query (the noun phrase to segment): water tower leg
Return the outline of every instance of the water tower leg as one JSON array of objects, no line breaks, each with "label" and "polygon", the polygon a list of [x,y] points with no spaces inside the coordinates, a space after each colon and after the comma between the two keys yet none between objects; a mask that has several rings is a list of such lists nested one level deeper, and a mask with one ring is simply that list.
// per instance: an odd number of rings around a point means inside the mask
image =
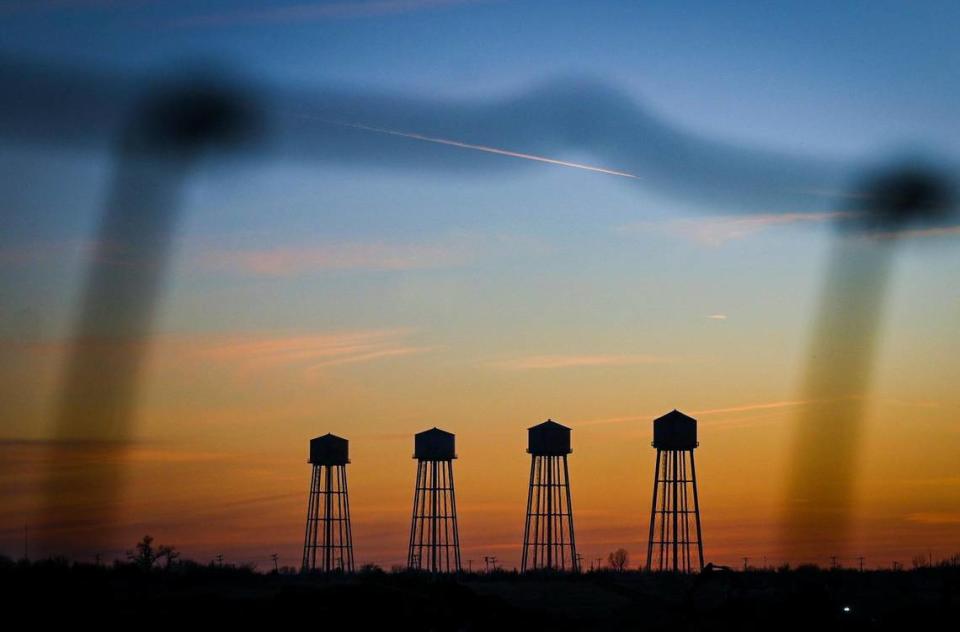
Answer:
[{"label": "water tower leg", "polygon": [[697,544],[698,548],[699,570],[703,570],[704,562],[702,538],[701,521],[698,493],[697,479],[695,465],[694,451],[690,449],[690,458],[694,504]]},{"label": "water tower leg", "polygon": [[661,451],[657,450],[651,508],[647,553],[646,568],[647,572],[651,570],[654,541],[654,536],[656,520],[659,480],[659,474],[661,458]]},{"label": "water tower leg", "polygon": [[575,541],[572,501],[569,478],[569,474],[567,456],[563,455],[564,481],[566,491],[567,513],[571,560],[571,568],[575,572],[579,571],[577,553]]}]

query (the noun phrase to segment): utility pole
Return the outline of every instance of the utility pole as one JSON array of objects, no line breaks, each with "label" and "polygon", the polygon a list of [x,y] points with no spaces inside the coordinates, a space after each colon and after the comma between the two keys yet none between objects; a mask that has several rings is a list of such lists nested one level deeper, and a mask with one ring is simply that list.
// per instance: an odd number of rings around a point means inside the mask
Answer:
[{"label": "utility pole", "polygon": [[835,569],[839,568],[838,563],[838,556],[833,555],[835,556],[831,556],[831,569]]},{"label": "utility pole", "polygon": [[864,560],[865,560],[864,556],[861,556],[857,558],[859,562],[859,571],[862,573],[864,570]]},{"label": "utility pole", "polygon": [[468,559],[468,573],[472,573],[472,564],[473,560],[472,559]]},{"label": "utility pole", "polygon": [[276,573],[279,574],[278,561],[279,557],[277,553],[273,553],[272,555],[271,553],[271,558],[274,564],[275,570]]},{"label": "utility pole", "polygon": [[582,566],[583,556],[579,551],[576,555],[576,559],[577,563],[576,569],[577,573],[582,572]]},{"label": "utility pole", "polygon": [[602,557],[598,557],[597,559],[596,557],[597,563],[597,569],[598,571],[602,570]]},{"label": "utility pole", "polygon": [[223,565],[223,554],[217,554],[215,557],[218,566],[222,567]]},{"label": "utility pole", "polygon": [[493,571],[497,571],[497,558],[494,556],[484,556],[484,560],[486,565],[486,569],[487,573],[491,573],[491,564]]},{"label": "utility pole", "polygon": [[750,558],[748,557],[743,557],[743,569],[745,573],[748,569],[748,563]]}]

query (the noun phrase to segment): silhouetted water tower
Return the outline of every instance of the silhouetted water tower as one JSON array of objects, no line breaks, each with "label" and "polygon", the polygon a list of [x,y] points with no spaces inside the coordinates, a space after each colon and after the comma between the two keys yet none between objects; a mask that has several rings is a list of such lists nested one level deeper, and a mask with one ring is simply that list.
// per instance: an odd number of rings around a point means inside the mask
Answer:
[{"label": "silhouetted water tower", "polygon": [[[694,451],[698,444],[696,419],[674,410],[654,420],[653,425],[653,445],[657,450],[646,568],[652,570],[688,572],[703,569],[703,555],[700,513],[694,456]],[[696,561],[692,559],[691,545],[696,545]],[[691,515],[694,522],[691,526]]]},{"label": "silhouetted water tower", "polygon": [[455,434],[435,428],[415,434],[414,458],[418,461],[408,555],[408,568],[440,573],[460,572],[461,568],[459,540],[452,461],[457,458],[455,451]]},{"label": "silhouetted water tower", "polygon": [[307,516],[305,541],[301,569],[305,572],[319,571],[326,572],[337,570],[353,572],[354,564],[346,468],[349,461],[347,440],[329,433],[311,440],[309,462],[313,466]]},{"label": "silhouetted water tower", "polygon": [[531,465],[527,508],[523,542],[522,571],[541,569],[566,570],[578,571],[578,567],[567,459],[567,455],[572,453],[570,428],[550,420],[528,429],[528,451],[531,455]]}]

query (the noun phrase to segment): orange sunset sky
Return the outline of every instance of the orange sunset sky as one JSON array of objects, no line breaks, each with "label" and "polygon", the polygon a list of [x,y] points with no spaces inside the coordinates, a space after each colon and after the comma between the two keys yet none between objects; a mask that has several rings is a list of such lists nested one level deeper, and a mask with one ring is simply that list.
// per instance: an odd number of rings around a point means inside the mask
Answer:
[{"label": "orange sunset sky", "polygon": [[[653,3],[603,3],[605,12],[578,3],[494,2],[305,3],[316,10],[236,12],[225,2],[200,15],[191,3],[145,3],[109,9],[99,3],[49,3],[48,8],[0,12],[3,53],[143,76],[187,58],[215,59],[225,67],[310,95],[334,87],[432,104],[420,127],[349,118],[344,138],[364,140],[322,161],[261,155],[237,161],[202,160],[185,181],[169,267],[148,332],[131,343],[148,349],[136,390],[133,441],[122,451],[88,446],[50,455],[65,367],[102,213],[117,166],[108,141],[82,149],[26,139],[0,146],[0,554],[15,557],[30,552],[118,558],[145,533],[203,563],[222,553],[228,562],[299,565],[309,484],[308,440],[329,431],[350,440],[349,480],[356,561],[389,567],[405,561],[414,482],[413,433],[436,426],[457,434],[456,479],[462,558],[476,569],[494,554],[505,568],[519,566],[529,467],[525,429],[550,417],[574,429],[569,463],[577,542],[586,564],[624,546],[634,567],[644,561],[654,465],[650,421],[675,407],[700,420],[697,459],[706,561],[733,565],[831,560],[879,566],[960,552],[960,232],[955,225],[906,233],[892,248],[869,383],[860,394],[866,419],[852,455],[855,483],[847,544],[785,547],[781,539],[797,425],[812,402],[804,387],[837,221],[848,207],[847,178],[909,146],[946,159],[960,151],[956,36],[947,9],[874,2],[864,13],[813,2],[770,11],[707,3],[692,12]],[[694,168],[665,176],[625,143],[541,140],[555,99],[536,97],[543,81],[566,76],[590,78],[555,92],[607,113],[629,112],[652,130],[668,129],[730,150],[730,166],[755,151],[798,156],[837,176],[830,190],[805,190],[818,204],[798,209],[793,190],[762,198],[747,184],[723,199],[698,194]],[[114,460],[125,474],[114,524],[85,521],[88,490],[78,489],[57,518],[43,511],[44,476],[63,475]],[[489,137],[481,126],[441,118],[445,103],[513,104],[534,103]],[[102,551],[89,549],[91,533],[114,532]],[[381,152],[379,144],[419,152],[406,160]],[[614,140],[630,126],[617,118]]]}]

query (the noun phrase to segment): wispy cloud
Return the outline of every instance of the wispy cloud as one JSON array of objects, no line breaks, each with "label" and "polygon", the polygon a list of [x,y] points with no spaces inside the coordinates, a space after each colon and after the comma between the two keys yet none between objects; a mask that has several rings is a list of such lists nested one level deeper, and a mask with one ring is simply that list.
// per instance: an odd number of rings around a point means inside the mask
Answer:
[{"label": "wispy cloud", "polygon": [[661,221],[649,221],[632,223],[619,228],[620,232],[628,234],[649,233],[663,233],[692,240],[700,244],[718,246],[730,241],[749,237],[771,228],[799,224],[817,224],[855,217],[855,212],[825,212],[803,213],[790,213],[710,217],[684,218]]},{"label": "wispy cloud", "polygon": [[785,408],[789,408],[815,403],[811,400],[785,400],[771,402],[753,403],[734,406],[717,408],[695,410],[690,414],[697,414],[702,416],[742,412],[760,410],[765,410]]},{"label": "wispy cloud", "polygon": [[402,271],[457,267],[469,265],[481,259],[528,257],[539,257],[554,252],[551,246],[540,238],[519,234],[459,231],[422,242],[362,241],[282,244],[251,247],[224,247],[217,243],[193,243],[188,246],[185,258],[200,267],[212,270],[244,273],[266,277],[285,277],[335,271]]},{"label": "wispy cloud", "polygon": [[269,335],[240,336],[224,340],[216,340],[194,346],[189,352],[195,358],[228,366],[247,372],[257,372],[277,368],[298,368],[311,372],[327,367],[367,362],[383,358],[409,355],[431,351],[432,347],[413,345],[408,342],[411,331],[400,329],[387,329],[326,334],[281,336]]},{"label": "wispy cloud", "polygon": [[10,265],[19,266],[35,264],[58,259],[69,260],[79,255],[88,256],[97,251],[97,245],[94,241],[79,239],[51,241],[39,241],[15,245],[0,246],[0,265]]},{"label": "wispy cloud", "polygon": [[874,233],[869,235],[870,238],[878,240],[907,239],[927,238],[950,237],[960,236],[960,225],[955,226],[949,226],[926,228],[904,229],[904,230]]},{"label": "wispy cloud", "polygon": [[198,450],[191,448],[145,441],[126,442],[116,441],[36,439],[0,438],[0,449],[4,459],[14,462],[33,462],[54,455],[61,466],[68,467],[81,462],[95,461],[99,463],[108,462],[147,463],[192,463],[225,460],[236,457],[231,453]]},{"label": "wispy cloud", "polygon": [[510,370],[527,370],[622,366],[652,364],[660,364],[675,361],[674,358],[652,355],[606,354],[597,354],[593,355],[541,355],[529,356],[491,363],[492,367]]},{"label": "wispy cloud", "polygon": [[[810,404],[815,402],[802,400],[784,400],[780,401],[751,403],[733,406],[683,411],[692,416],[701,417],[755,411],[791,408]],[[595,419],[578,422],[577,426],[599,425],[651,420],[662,415],[665,411],[654,413]]]},{"label": "wispy cloud", "polygon": [[465,264],[473,255],[470,244],[460,243],[438,244],[396,244],[375,242],[371,243],[352,243],[324,244],[309,246],[282,246],[258,249],[210,250],[199,256],[200,263],[215,269],[240,271],[269,277],[286,276],[320,271],[341,270],[354,270],[397,271],[451,266]]},{"label": "wispy cloud", "polygon": [[[411,340],[415,332],[408,329],[396,328],[301,334],[250,333],[227,335],[161,335],[148,339],[98,339],[82,343],[97,345],[106,354],[119,348],[133,345],[150,346],[153,350],[159,367],[167,369],[172,367],[179,371],[198,367],[204,370],[221,369],[246,375],[273,370],[283,371],[287,370],[302,371],[308,374],[339,365],[363,363],[388,358],[431,352],[436,347],[414,344]],[[79,343],[67,340],[49,340],[33,342],[0,341],[0,347],[53,358],[64,356]]]},{"label": "wispy cloud", "polygon": [[268,23],[298,23],[321,20],[372,18],[411,13],[470,4],[489,3],[489,0],[371,0],[364,2],[308,2],[275,6],[258,9],[243,9],[185,17],[171,22],[171,26],[187,28],[244,25],[254,25]]},{"label": "wispy cloud", "polygon": [[[715,416],[723,417],[733,414],[758,411],[774,411],[816,404],[833,402],[838,400],[780,400],[768,402],[756,402],[732,406],[687,410],[683,412],[699,418]],[[640,421],[649,421],[663,414],[662,410],[657,412],[625,416],[594,419],[577,422],[576,425],[595,425],[610,424]],[[940,406],[939,402],[921,400],[913,401],[884,398],[880,400],[885,404],[924,409],[935,408]],[[722,423],[735,422],[751,422],[762,419],[773,419],[775,415],[768,416],[731,419],[724,418]],[[859,399],[859,397],[852,396],[844,399]]]},{"label": "wispy cloud", "polygon": [[728,318],[729,317],[725,314],[721,313],[715,313],[707,316],[706,318],[712,320],[727,320]]},{"label": "wispy cloud", "polygon": [[0,4],[0,16],[15,15],[22,13],[54,11],[55,10],[84,10],[88,9],[103,10],[113,10],[146,4],[151,0],[10,0]]},{"label": "wispy cloud", "polygon": [[905,519],[909,522],[930,525],[960,525],[960,512],[917,512],[906,515]]}]

